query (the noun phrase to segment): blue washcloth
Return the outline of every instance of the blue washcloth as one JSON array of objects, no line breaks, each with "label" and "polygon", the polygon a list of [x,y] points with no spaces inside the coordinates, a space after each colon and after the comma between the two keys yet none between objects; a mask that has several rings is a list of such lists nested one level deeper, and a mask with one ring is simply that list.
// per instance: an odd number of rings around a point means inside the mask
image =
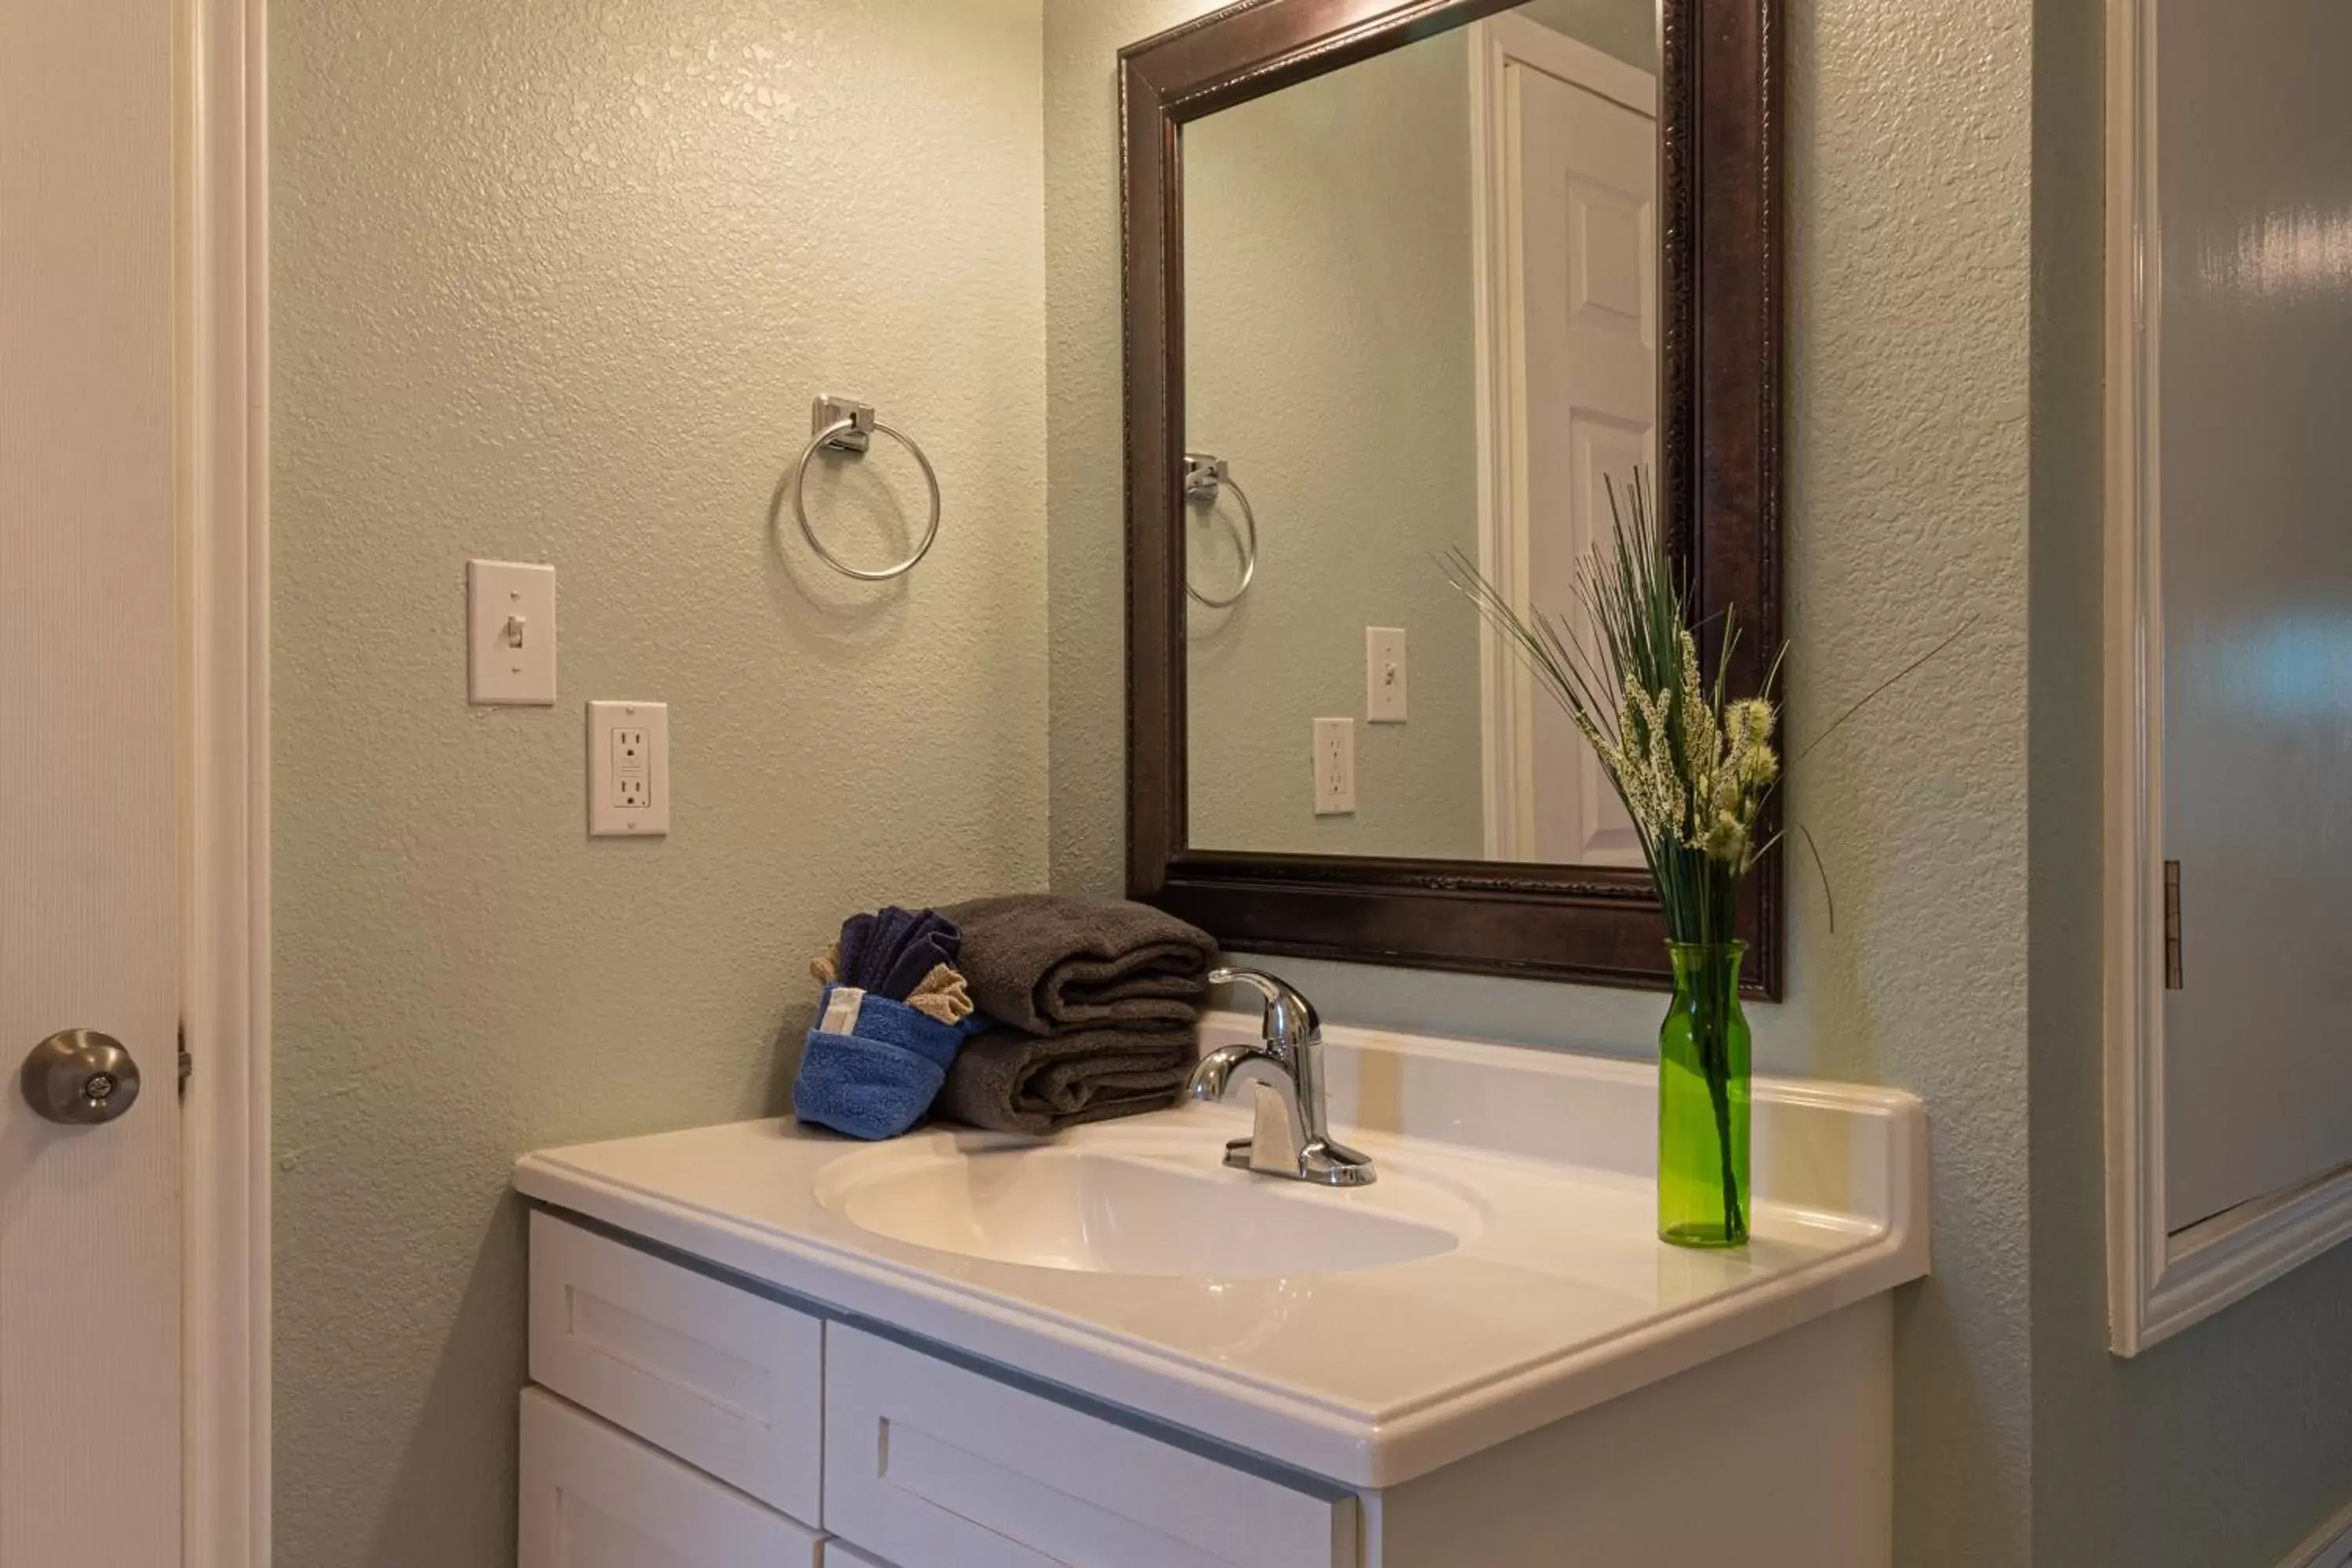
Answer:
[{"label": "blue washcloth", "polygon": [[817,1024],[809,1033],[793,1089],[793,1106],[796,1117],[864,1140],[896,1137],[923,1121],[977,1016],[960,1026],[944,1024],[898,1001],[838,984],[826,987]]}]

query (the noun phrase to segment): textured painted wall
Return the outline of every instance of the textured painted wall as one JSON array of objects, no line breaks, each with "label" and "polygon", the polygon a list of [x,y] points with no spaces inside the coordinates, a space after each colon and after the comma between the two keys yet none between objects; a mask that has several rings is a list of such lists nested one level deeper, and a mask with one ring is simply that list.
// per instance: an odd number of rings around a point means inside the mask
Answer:
[{"label": "textured painted wall", "polygon": [[[1452,549],[1477,552],[1477,465],[1468,34],[1455,30],[1192,122],[1184,129],[1187,447],[1227,458],[1259,518],[1259,566],[1247,595],[1230,610],[1188,606],[1190,841],[1201,847],[1276,852],[1477,858],[1484,836],[1479,647],[1475,609],[1446,583],[1435,562]],[[1313,815],[1309,741],[1314,718],[1355,719],[1356,811]],[[1408,632],[1409,716],[1405,724],[1367,722],[1365,627],[1399,626]],[[1188,506],[1188,546],[1202,591],[1222,596],[1237,579],[1226,498],[1213,521],[1201,505]]]},{"label": "textured painted wall", "polygon": [[[1044,318],[1038,0],[716,0],[691,7],[459,0],[282,0],[272,8],[276,826],[276,1554],[298,1568],[483,1568],[512,1562],[513,1395],[522,1377],[522,1236],[509,1162],[536,1145],[743,1116],[776,1107],[811,995],[802,965],[850,904],[1041,885],[1045,868]],[[949,496],[936,552],[900,586],[866,589],[830,574],[769,527],[770,497],[820,388],[863,395],[927,444]],[[462,563],[472,553],[561,564],[562,701],[552,710],[468,710],[461,638]],[[674,831],[664,845],[583,839],[582,701],[593,695],[671,703]],[[844,550],[877,560],[919,521],[919,480],[887,443],[863,469],[812,484]]]},{"label": "textured painted wall", "polygon": [[[2082,720],[2099,707],[2100,634],[2100,17],[2096,7],[2039,0],[2036,40],[2032,743],[2032,1271],[2036,1563],[2137,1568],[2273,1568],[2320,1521],[2352,1500],[2352,1340],[2344,1332],[2352,1289],[2352,1247],[2340,1247],[2128,1363],[2107,1354],[2098,933],[2101,812],[2099,734]],[[2167,0],[2160,22],[2196,41],[2190,49],[2158,49],[2168,67],[2257,85],[2252,93],[2170,102],[2165,111],[2210,129],[2199,144],[2207,156],[2244,160],[2227,194],[2236,198],[2296,175],[2342,184],[2340,154],[2309,129],[2340,111],[2346,18],[2339,8],[2270,4],[2251,12],[2200,0]],[[2332,452],[2340,419],[2326,403],[2296,401],[2288,380],[2250,397],[2242,424],[2216,424],[2210,432]],[[2315,341],[2341,336],[2339,322],[2305,321]]]},{"label": "textured painted wall", "polygon": [[[1936,1277],[1898,1303],[1898,1558],[1907,1568],[2024,1563],[2031,1530],[2026,1025],[2026,586],[2032,13],[2029,0],[1796,0],[1788,8],[1790,384],[1788,455],[1794,733],[1801,740],[1916,649],[1969,620],[1969,636],[1930,672],[1793,770],[1791,810],[1819,835],[1838,899],[1833,932],[1816,888],[1795,879],[1790,1001],[1758,1012],[1759,1054],[1774,1068],[1901,1085],[1925,1096],[1935,1132]],[[1113,53],[1118,46],[1209,8],[1205,0],[1047,0],[1047,163],[1054,684],[1053,866],[1057,886],[1116,887],[1121,862],[1120,461],[1117,161]],[[1535,1044],[1639,1051],[1655,1036],[1655,997],[1281,960],[1334,1018],[1436,1026]]]}]

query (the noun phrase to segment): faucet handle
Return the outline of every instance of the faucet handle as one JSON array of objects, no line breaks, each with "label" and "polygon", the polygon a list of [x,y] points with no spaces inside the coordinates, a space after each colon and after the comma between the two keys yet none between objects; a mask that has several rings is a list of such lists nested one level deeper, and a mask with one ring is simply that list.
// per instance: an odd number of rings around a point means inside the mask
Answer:
[{"label": "faucet handle", "polygon": [[1319,1018],[1311,1004],[1298,991],[1275,975],[1250,969],[1222,968],[1212,971],[1207,977],[1212,985],[1241,984],[1256,990],[1265,1000],[1262,1033],[1266,1045],[1289,1050],[1319,1039]]}]

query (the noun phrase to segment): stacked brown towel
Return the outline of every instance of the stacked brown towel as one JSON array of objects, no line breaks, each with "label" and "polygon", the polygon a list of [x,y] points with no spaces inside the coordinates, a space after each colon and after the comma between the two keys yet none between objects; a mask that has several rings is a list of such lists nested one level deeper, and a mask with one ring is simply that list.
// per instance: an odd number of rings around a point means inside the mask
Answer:
[{"label": "stacked brown towel", "polygon": [[982,1128],[1043,1137],[1079,1125],[1165,1108],[1172,1103],[1189,1079],[1198,1045],[1190,1029],[1103,1027],[1046,1037],[1003,1029],[972,1037],[959,1051],[932,1110],[934,1115]]},{"label": "stacked brown towel", "polygon": [[977,1127],[1042,1136],[1077,1125],[1166,1107],[1182,1091],[1197,1053],[1196,1025],[1216,943],[1207,933],[1160,910],[1120,900],[1072,895],[1024,895],[981,900],[940,910],[963,933],[960,963],[978,1007],[1003,1026],[969,1040],[952,1064],[934,1111]]},{"label": "stacked brown towel", "polygon": [[1216,944],[1210,935],[1162,910],[1123,900],[1093,896],[1037,894],[986,898],[939,910],[961,931],[961,962],[977,1007],[1008,1026],[1036,1035],[1099,1025],[1191,1026],[1196,1023]]}]

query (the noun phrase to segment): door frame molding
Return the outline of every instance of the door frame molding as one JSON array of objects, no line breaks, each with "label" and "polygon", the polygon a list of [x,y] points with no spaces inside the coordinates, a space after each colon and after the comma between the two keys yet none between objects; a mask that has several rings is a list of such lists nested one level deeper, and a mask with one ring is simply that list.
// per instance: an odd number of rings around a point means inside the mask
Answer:
[{"label": "door frame molding", "polygon": [[[1660,111],[1659,79],[1583,42],[1504,11],[1468,26],[1475,420],[1481,459],[1477,466],[1477,534],[1479,572],[1520,607],[1528,605],[1530,588],[1524,529],[1527,454],[1513,414],[1525,374],[1518,349],[1523,311],[1513,239],[1500,216],[1513,211],[1505,71],[1517,59],[1657,121]],[[1532,676],[1490,621],[1479,617],[1484,858],[1490,861],[1520,861],[1534,838],[1533,731],[1536,695]]]},{"label": "door frame molding", "polygon": [[2106,1191],[2110,1343],[2114,1354],[2128,1358],[2220,1310],[2352,1236],[2352,1166],[2179,1227],[2166,1212],[2162,790],[2164,663],[2158,423],[2160,320],[2155,26],[2159,0],[2108,0],[2107,23],[2105,539],[2104,945]]},{"label": "door frame molding", "polygon": [[183,1568],[266,1568],[270,1552],[269,826],[266,0],[188,0],[180,7],[177,231],[179,506],[183,566],[182,1018],[192,1067],[183,1101]]}]

